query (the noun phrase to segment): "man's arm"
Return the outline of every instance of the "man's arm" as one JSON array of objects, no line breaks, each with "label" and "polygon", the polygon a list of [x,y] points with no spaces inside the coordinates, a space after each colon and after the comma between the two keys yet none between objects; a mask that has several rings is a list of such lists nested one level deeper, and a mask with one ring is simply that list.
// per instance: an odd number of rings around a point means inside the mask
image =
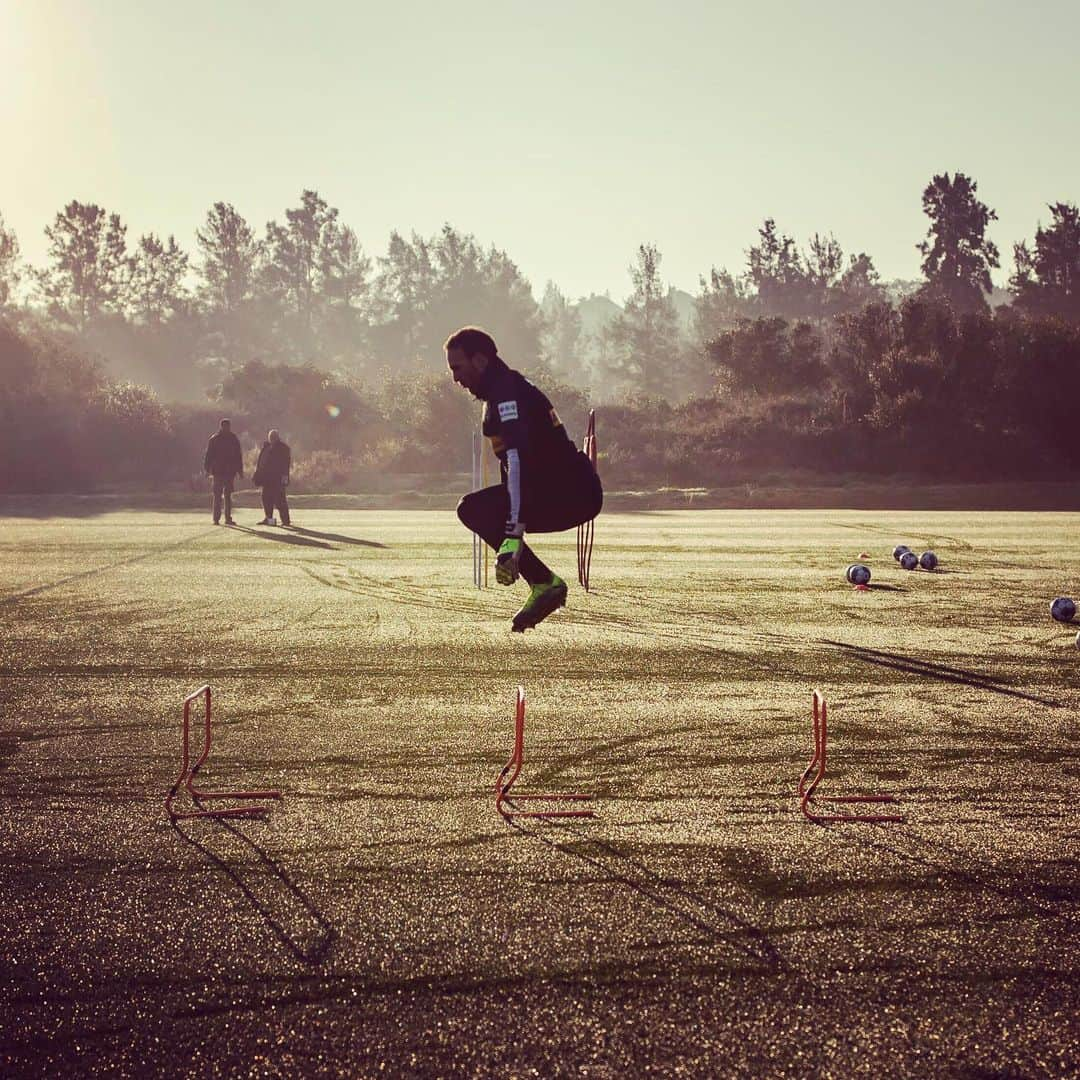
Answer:
[{"label": "man's arm", "polygon": [[519,539],[524,535],[525,526],[521,519],[521,483],[522,473],[520,453],[517,448],[510,448],[506,451],[507,473],[507,488],[509,499],[509,511],[505,529],[505,537]]},{"label": "man's arm", "polygon": [[508,513],[503,540],[496,557],[496,580],[501,584],[510,585],[519,577],[519,565],[526,526],[522,520],[523,452],[528,445],[528,430],[524,414],[525,402],[514,398],[495,402],[494,410],[498,418],[500,436],[506,449],[506,481],[508,500]]}]

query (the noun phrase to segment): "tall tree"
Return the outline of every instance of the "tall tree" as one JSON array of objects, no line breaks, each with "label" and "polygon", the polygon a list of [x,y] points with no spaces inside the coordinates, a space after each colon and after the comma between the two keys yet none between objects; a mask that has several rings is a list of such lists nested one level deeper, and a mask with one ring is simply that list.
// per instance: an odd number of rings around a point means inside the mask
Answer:
[{"label": "tall tree", "polygon": [[131,262],[131,271],[128,289],[128,303],[133,317],[145,324],[153,326],[180,312],[186,303],[187,291],[185,280],[188,270],[188,257],[178,246],[172,234],[164,244],[159,237],[152,233],[140,237]]},{"label": "tall tree", "polygon": [[868,304],[879,304],[885,302],[886,294],[870,255],[864,253],[850,255],[848,267],[844,271],[835,289],[836,298],[832,309],[838,313],[858,310]]},{"label": "tall tree", "polygon": [[200,295],[211,312],[235,313],[252,297],[255,285],[260,246],[252,229],[231,204],[217,201],[208,213],[204,227],[196,232],[198,246],[202,254],[202,262],[198,269],[201,280]]},{"label": "tall tree", "polygon": [[126,228],[117,214],[108,214],[100,206],[71,201],[44,232],[49,242],[48,253],[53,264],[37,274],[51,314],[83,331],[98,317],[121,313],[129,268],[126,250]]},{"label": "tall tree", "polygon": [[[527,370],[540,360],[541,350],[542,316],[530,283],[506,252],[491,246],[481,251],[472,235],[466,238],[467,247],[476,249],[477,276],[472,274],[472,257],[457,265],[443,261],[438,284],[438,307],[432,311],[432,333],[428,346],[441,364],[441,346],[447,327],[460,322],[462,311],[470,312],[470,320],[487,327],[498,343],[502,354],[517,366]],[[447,224],[433,246],[438,254],[443,245],[455,242],[456,230]]]},{"label": "tall tree", "polygon": [[824,372],[821,338],[811,324],[805,321],[791,324],[781,317],[771,316],[740,320],[734,328],[723,332],[708,345],[708,352],[715,366],[719,386],[760,395],[788,393],[818,388]]},{"label": "tall tree", "polygon": [[734,326],[739,319],[749,314],[751,296],[747,277],[734,277],[726,268],[720,269],[713,267],[708,278],[699,277],[700,293],[695,299],[694,334],[698,348],[703,348],[725,330]]},{"label": "tall tree", "polygon": [[756,291],[758,307],[761,313],[788,316],[801,316],[808,313],[808,282],[806,268],[793,238],[778,232],[773,218],[767,218],[759,230],[759,242],[747,251],[748,276]]},{"label": "tall tree", "polygon": [[1051,223],[1048,228],[1037,227],[1033,251],[1023,242],[1014,245],[1015,271],[1009,282],[1018,307],[1031,314],[1046,314],[1059,316],[1073,322],[1080,322],[1080,212],[1075,204],[1058,202],[1050,205]]},{"label": "tall tree", "polygon": [[199,280],[198,294],[206,319],[207,334],[199,348],[201,355],[198,365],[208,389],[230,371],[255,356],[277,355],[272,313],[258,309],[261,297],[258,289],[262,247],[249,224],[232,204],[218,201],[209,209],[203,229],[197,230],[196,237],[202,258],[197,270]]},{"label": "tall tree", "polygon": [[309,346],[314,327],[316,310],[322,299],[322,269],[327,261],[327,250],[333,243],[338,231],[338,209],[330,207],[314,190],[302,191],[300,206],[286,210],[286,225],[271,221],[266,226],[266,256],[263,269],[265,280],[272,295],[296,316],[302,346]]},{"label": "tall tree", "polygon": [[20,250],[16,234],[6,227],[2,214],[0,214],[0,313],[13,304],[15,292],[21,279],[20,260]]},{"label": "tall tree", "polygon": [[843,272],[843,250],[833,235],[823,236],[815,232],[810,242],[809,253],[804,256],[805,276],[810,289],[817,292],[823,297],[838,284]]},{"label": "tall tree", "polygon": [[429,241],[414,233],[410,241],[394,231],[386,257],[379,257],[373,309],[380,324],[372,329],[377,352],[397,364],[432,366],[443,364],[441,346],[448,333],[466,322],[481,325],[493,335],[503,353],[513,364],[527,368],[540,358],[541,315],[528,281],[504,251],[481,248],[474,237],[447,225]]},{"label": "tall tree", "polygon": [[370,287],[369,277],[372,265],[370,259],[363,251],[355,232],[349,227],[336,225],[326,233],[319,251],[321,284],[326,299],[331,305],[350,310],[360,310],[366,301]]},{"label": "tall tree", "polygon": [[676,308],[660,277],[659,269],[662,257],[655,245],[643,244],[638,247],[636,261],[628,268],[634,289],[625,303],[623,312],[614,319],[605,332],[612,347],[608,375],[624,389],[660,396],[670,396],[681,381],[682,342]]},{"label": "tall tree", "polygon": [[553,281],[548,281],[540,306],[543,323],[543,330],[541,338],[541,357],[557,376],[578,386],[584,385],[588,379],[582,360],[583,355],[582,342],[583,325],[580,312],[571,304]]},{"label": "tall tree", "polygon": [[377,336],[379,343],[378,352],[394,363],[403,362],[411,364],[419,359],[422,328],[433,297],[435,276],[429,243],[414,232],[409,240],[394,230],[390,237],[386,255],[377,258],[378,270],[374,286],[374,308],[379,324]]},{"label": "tall tree", "polygon": [[986,236],[987,225],[998,216],[976,197],[977,183],[958,171],[953,177],[946,173],[934,176],[922,195],[923,210],[930,219],[928,238],[917,246],[923,257],[921,267],[926,280],[923,290],[930,296],[947,300],[959,312],[987,310],[986,295],[993,289],[990,270],[1000,265],[998,249]]},{"label": "tall tree", "polygon": [[360,374],[371,360],[368,336],[368,318],[371,288],[371,260],[364,252],[354,231],[337,223],[326,235],[320,250],[320,277],[323,308],[320,321],[320,355],[335,367]]}]

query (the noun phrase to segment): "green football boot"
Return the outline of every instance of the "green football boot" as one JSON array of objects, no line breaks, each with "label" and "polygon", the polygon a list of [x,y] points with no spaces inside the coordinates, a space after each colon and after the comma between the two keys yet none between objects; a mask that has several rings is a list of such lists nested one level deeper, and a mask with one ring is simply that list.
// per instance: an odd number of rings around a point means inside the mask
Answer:
[{"label": "green football boot", "polygon": [[534,585],[524,605],[513,617],[512,632],[521,633],[534,627],[558,608],[565,606],[567,595],[567,584],[554,573],[550,582],[544,585]]}]

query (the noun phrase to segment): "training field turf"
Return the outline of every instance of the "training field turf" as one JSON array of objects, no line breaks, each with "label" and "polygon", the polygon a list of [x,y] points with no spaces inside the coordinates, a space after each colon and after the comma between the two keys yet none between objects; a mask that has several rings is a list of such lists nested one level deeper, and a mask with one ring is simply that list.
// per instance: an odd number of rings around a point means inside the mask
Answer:
[{"label": "training field turf", "polygon": [[[0,1075],[337,1076],[945,1076],[966,1078],[1068,1076],[1080,1069],[1079,630],[1050,620],[1049,599],[1080,592],[1079,514],[812,511],[606,513],[598,520],[592,595],[573,587],[568,608],[522,638],[507,631],[525,589],[472,588],[469,540],[451,512],[295,511],[303,531],[213,528],[205,514],[133,512],[71,518],[0,518]],[[215,754],[201,774],[205,787],[280,787],[286,796],[265,820],[167,822],[162,799],[180,769],[180,699],[206,681],[215,691]],[[830,771],[821,793],[894,792],[906,823],[815,826],[801,817],[794,789],[810,756],[812,687],[830,698]],[[588,791],[597,798],[595,820],[507,823],[494,812],[493,781],[511,751],[514,688],[521,681],[530,696],[522,788]],[[939,552],[941,573],[903,573],[890,555],[896,542]],[[537,551],[573,580],[574,535],[537,539]],[[860,552],[870,552],[874,588],[856,593],[842,578]]]}]

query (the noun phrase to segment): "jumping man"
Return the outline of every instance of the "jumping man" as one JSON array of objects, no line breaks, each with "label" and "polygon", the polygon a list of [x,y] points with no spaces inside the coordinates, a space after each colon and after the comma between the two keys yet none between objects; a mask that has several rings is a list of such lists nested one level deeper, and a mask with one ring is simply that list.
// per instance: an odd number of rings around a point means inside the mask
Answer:
[{"label": "jumping man", "polygon": [[528,599],[513,618],[512,631],[524,633],[567,602],[567,583],[542,563],[523,539],[526,532],[557,532],[571,529],[594,518],[601,510],[603,494],[600,481],[587,456],[572,443],[548,398],[521,374],[509,368],[499,356],[494,340],[483,330],[469,326],[454,333],[445,343],[448,367],[455,382],[484,402],[483,430],[500,462],[501,483],[466,495],[457,506],[460,520],[497,552],[496,581],[509,586],[520,576],[532,587]]}]

